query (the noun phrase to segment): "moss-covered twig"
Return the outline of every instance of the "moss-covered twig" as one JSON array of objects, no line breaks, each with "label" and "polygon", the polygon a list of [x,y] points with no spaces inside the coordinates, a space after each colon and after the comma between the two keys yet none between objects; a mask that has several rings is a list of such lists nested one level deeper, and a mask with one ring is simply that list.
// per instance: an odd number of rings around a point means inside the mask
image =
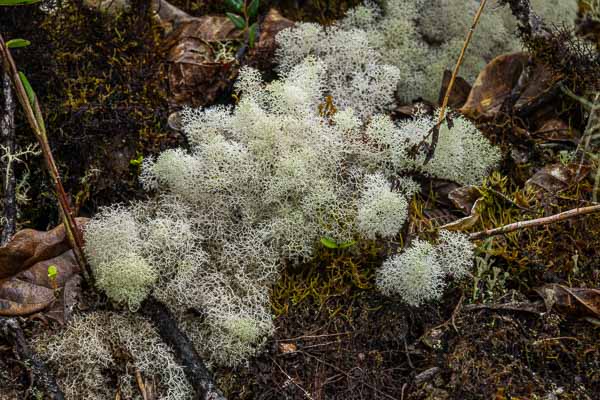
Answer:
[{"label": "moss-covered twig", "polygon": [[45,365],[35,352],[29,347],[25,338],[23,330],[17,320],[13,318],[0,318],[0,335],[6,337],[8,341],[13,343],[17,353],[23,363],[30,369],[32,380],[31,385],[36,387],[41,390],[52,400],[64,400],[64,396],[56,381]]},{"label": "moss-covered twig", "polygon": [[27,118],[29,124],[34,132],[40,146],[46,165],[54,184],[66,232],[78,262],[88,283],[92,281],[92,275],[88,268],[83,251],[83,241],[82,236],[71,210],[68,199],[47,138],[46,131],[38,101],[34,93],[27,91],[20,76],[13,58],[10,51],[1,35],[0,36],[0,55],[2,59],[5,73],[8,75],[15,89],[16,94]]},{"label": "moss-covered twig", "polygon": [[500,227],[473,233],[468,237],[472,240],[477,240],[492,236],[508,233],[519,230],[536,226],[546,225],[566,220],[577,216],[600,212],[600,205],[592,205],[594,206],[583,207],[570,210],[547,217],[524,221],[521,221]]}]

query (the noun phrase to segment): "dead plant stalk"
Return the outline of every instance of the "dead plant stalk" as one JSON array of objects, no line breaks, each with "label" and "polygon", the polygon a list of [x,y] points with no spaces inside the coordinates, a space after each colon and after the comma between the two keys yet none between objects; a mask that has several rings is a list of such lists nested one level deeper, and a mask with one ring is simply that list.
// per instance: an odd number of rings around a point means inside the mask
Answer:
[{"label": "dead plant stalk", "polygon": [[550,216],[526,221],[521,221],[500,227],[473,233],[469,236],[470,240],[477,240],[492,236],[508,233],[519,230],[536,226],[542,226],[562,221],[582,215],[600,212],[600,205],[592,205],[594,206],[583,207],[570,210]]},{"label": "dead plant stalk", "polygon": [[46,131],[37,99],[30,101],[25,88],[22,82],[13,57],[1,34],[0,36],[0,56],[3,62],[3,66],[6,73],[10,78],[20,103],[25,113],[28,122],[36,137],[41,149],[47,169],[53,181],[58,200],[65,231],[73,249],[74,253],[86,279],[91,283],[92,275],[88,269],[83,250],[83,240],[70,207],[62,182],[60,175],[53,157],[51,149],[47,138]]},{"label": "dead plant stalk", "polygon": [[438,120],[436,125],[432,131],[432,140],[425,162],[428,162],[433,156],[439,137],[439,132],[441,125],[444,121],[446,114],[446,110],[453,87],[466,53],[466,52],[484,9],[487,0],[482,0],[480,4],[477,12],[474,17],[473,21],[462,47],[456,64],[454,68],[440,108]]}]

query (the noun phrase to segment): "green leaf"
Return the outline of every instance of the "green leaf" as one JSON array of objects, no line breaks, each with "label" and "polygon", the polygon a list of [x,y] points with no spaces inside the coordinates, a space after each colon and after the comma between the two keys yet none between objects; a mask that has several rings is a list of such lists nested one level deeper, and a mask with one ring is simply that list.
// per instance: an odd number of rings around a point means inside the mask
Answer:
[{"label": "green leaf", "polygon": [[27,94],[29,101],[32,107],[34,107],[35,103],[36,97],[35,93],[29,82],[27,78],[23,73],[19,71],[19,76]]},{"label": "green leaf", "polygon": [[243,8],[243,0],[226,0],[226,3],[234,10],[238,12],[242,12]]},{"label": "green leaf", "polygon": [[50,265],[47,270],[48,274],[48,277],[52,280],[56,278],[58,271],[56,265]]},{"label": "green leaf", "polygon": [[253,48],[256,40],[257,30],[258,25],[256,22],[250,26],[248,33],[249,47],[252,48]]},{"label": "green leaf", "polygon": [[227,17],[231,20],[237,29],[244,29],[246,26],[245,20],[240,16],[232,13],[226,13]]},{"label": "green leaf", "polygon": [[259,0],[252,0],[247,10],[247,11],[249,18],[253,18],[257,15],[259,6]]},{"label": "green leaf", "polygon": [[336,249],[339,247],[337,243],[337,242],[330,238],[326,237],[322,237],[320,240],[321,243],[326,247],[332,249]]},{"label": "green leaf", "polygon": [[42,0],[0,0],[0,6],[14,6],[27,5],[37,3],[41,1]]},{"label": "green leaf", "polygon": [[9,48],[20,48],[28,46],[32,43],[31,42],[27,40],[18,38],[17,39],[13,39],[6,42],[6,46]]},{"label": "green leaf", "polygon": [[349,242],[344,242],[339,244],[338,247],[341,249],[345,249],[354,246],[356,243],[356,241],[347,241]]}]

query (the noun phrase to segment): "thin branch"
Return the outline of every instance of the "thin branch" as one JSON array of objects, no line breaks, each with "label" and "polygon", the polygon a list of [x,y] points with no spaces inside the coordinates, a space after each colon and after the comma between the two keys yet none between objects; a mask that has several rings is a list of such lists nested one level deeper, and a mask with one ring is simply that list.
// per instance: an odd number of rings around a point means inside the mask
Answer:
[{"label": "thin branch", "polygon": [[426,156],[425,163],[431,160],[434,154],[439,138],[439,131],[441,126],[445,119],[446,113],[446,108],[447,108],[451,92],[458,74],[468,47],[479,21],[487,1],[488,0],[482,0],[473,21],[463,45],[458,59],[451,76],[441,107],[437,123],[431,133],[432,137],[428,152]]},{"label": "thin branch", "polygon": [[2,59],[5,72],[10,78],[15,89],[17,96],[26,116],[30,126],[34,132],[39,144],[46,163],[46,165],[54,184],[66,233],[72,246],[74,253],[86,279],[90,283],[92,283],[93,277],[85,260],[83,249],[83,241],[81,232],[77,226],[74,216],[71,210],[67,196],[47,138],[46,131],[37,99],[31,102],[19,75],[14,59],[2,36],[0,34],[0,56]]},{"label": "thin branch", "polygon": [[508,233],[519,230],[536,226],[542,226],[566,220],[578,216],[600,212],[600,205],[596,205],[592,206],[584,207],[574,209],[550,216],[531,220],[517,222],[500,227],[486,230],[470,234],[470,240],[477,240],[492,236]]}]

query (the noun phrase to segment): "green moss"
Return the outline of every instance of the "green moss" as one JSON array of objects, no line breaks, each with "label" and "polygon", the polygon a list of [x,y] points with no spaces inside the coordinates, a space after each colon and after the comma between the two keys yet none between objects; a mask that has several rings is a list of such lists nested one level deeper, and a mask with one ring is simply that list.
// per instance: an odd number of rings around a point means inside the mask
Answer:
[{"label": "green moss", "polygon": [[276,316],[286,315],[291,306],[305,303],[317,306],[320,310],[327,309],[332,317],[338,314],[343,309],[330,300],[340,297],[345,298],[344,303],[351,303],[356,296],[374,289],[374,277],[375,269],[379,267],[384,254],[388,251],[375,241],[358,242],[353,248],[343,249],[329,249],[323,246],[319,250],[313,260],[299,266],[289,266],[283,271],[280,279],[273,289],[271,297],[272,310]]}]

